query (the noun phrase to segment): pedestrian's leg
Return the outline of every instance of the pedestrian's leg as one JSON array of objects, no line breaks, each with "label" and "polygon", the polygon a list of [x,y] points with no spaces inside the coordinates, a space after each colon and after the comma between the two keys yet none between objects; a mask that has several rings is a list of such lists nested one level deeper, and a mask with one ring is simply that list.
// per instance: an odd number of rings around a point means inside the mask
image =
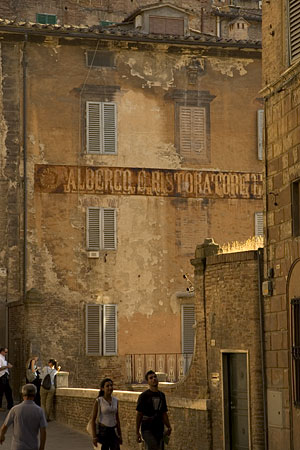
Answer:
[{"label": "pedestrian's leg", "polygon": [[47,420],[48,420],[46,409],[46,403],[48,391],[46,390],[42,387],[41,387],[40,391],[41,401],[41,405],[43,409]]},{"label": "pedestrian's leg", "polygon": [[4,390],[3,389],[3,384],[2,375],[0,378],[0,408],[2,408],[2,402]]},{"label": "pedestrian's leg", "polygon": [[117,436],[115,428],[111,430],[111,434],[110,441],[111,442],[110,446],[110,450],[120,450],[120,446],[118,437]]},{"label": "pedestrian's leg", "polygon": [[158,442],[154,435],[150,432],[150,431],[146,430],[142,432],[142,436],[145,443],[145,449],[148,450],[161,450],[161,442]]},{"label": "pedestrian's leg", "polygon": [[51,420],[52,411],[53,407],[53,401],[55,390],[55,388],[54,388],[50,387],[52,388],[48,391],[46,402],[46,408],[47,420]]},{"label": "pedestrian's leg", "polygon": [[8,379],[7,378],[7,383],[5,385],[5,394],[7,402],[7,409],[11,409],[13,406],[13,400],[11,387],[10,387]]}]

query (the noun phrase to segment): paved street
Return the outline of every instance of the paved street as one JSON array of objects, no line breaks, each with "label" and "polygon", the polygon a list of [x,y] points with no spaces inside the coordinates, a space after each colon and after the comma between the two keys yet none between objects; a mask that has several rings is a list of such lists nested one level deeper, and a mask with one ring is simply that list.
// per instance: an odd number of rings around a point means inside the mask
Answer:
[{"label": "paved street", "polygon": [[[76,431],[67,426],[62,425],[54,421],[49,423],[47,429],[47,433],[46,450],[92,450],[91,440],[87,434]],[[6,434],[6,439],[4,443],[0,448],[2,450],[10,450],[10,446],[12,433],[12,428],[11,426]],[[6,412],[0,412],[0,424],[2,425],[6,416]]]}]

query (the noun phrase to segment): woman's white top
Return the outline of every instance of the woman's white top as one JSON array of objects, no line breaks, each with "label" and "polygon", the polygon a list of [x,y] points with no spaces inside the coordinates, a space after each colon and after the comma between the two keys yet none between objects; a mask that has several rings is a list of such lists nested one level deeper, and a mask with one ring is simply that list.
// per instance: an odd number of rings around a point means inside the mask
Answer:
[{"label": "woman's white top", "polygon": [[49,374],[50,374],[51,384],[53,387],[55,384],[55,376],[58,372],[55,368],[51,368],[48,366],[44,366],[43,370],[42,368],[41,379],[43,380],[46,375]]},{"label": "woman's white top", "polygon": [[118,402],[117,398],[113,397],[112,398],[111,405],[103,396],[98,398],[98,408],[100,408],[99,422],[104,425],[109,426],[107,427],[112,427],[116,426],[117,423],[116,416],[118,409]]}]

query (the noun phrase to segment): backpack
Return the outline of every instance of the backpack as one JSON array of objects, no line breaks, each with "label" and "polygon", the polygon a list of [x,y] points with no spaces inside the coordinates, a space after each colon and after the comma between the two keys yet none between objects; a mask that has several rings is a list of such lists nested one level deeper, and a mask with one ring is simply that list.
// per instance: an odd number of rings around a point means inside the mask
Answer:
[{"label": "backpack", "polygon": [[50,374],[47,374],[44,378],[41,384],[41,385],[44,389],[49,390],[51,389],[51,381]]}]

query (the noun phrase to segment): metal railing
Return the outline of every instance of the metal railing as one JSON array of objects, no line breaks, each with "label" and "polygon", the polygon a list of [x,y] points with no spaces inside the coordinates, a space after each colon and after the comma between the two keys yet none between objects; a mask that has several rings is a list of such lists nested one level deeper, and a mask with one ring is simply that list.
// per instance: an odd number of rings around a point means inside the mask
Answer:
[{"label": "metal railing", "polygon": [[166,374],[166,382],[176,382],[182,379],[186,374],[189,368],[193,354],[171,353],[161,353],[159,354],[136,354],[126,355],[126,373],[127,383],[138,384],[145,382],[144,375],[149,370],[153,370],[156,372],[161,372]]}]

